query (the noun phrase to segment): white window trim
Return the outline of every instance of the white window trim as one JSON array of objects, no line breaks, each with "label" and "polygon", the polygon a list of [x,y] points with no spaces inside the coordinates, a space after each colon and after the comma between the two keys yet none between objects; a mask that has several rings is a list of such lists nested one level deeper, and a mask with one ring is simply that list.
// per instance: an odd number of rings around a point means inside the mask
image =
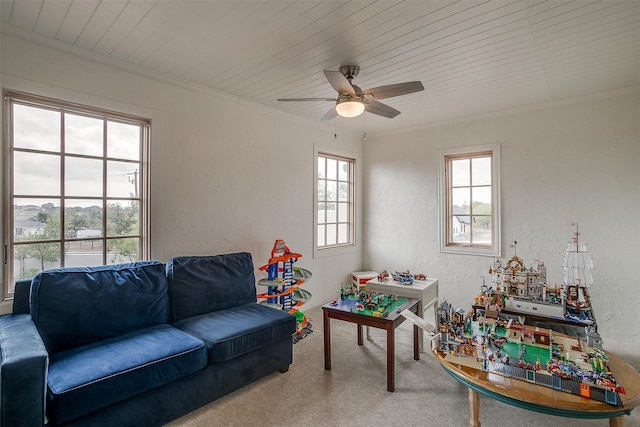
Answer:
[{"label": "white window trim", "polygon": [[[313,161],[313,223],[312,227],[313,259],[341,255],[356,252],[359,246],[359,230],[360,225],[358,220],[359,214],[358,192],[357,190],[360,177],[360,155],[357,153],[329,146],[314,144]],[[322,248],[317,248],[317,234],[318,214],[317,210],[318,202],[318,178],[318,163],[317,159],[319,154],[324,154],[353,159],[355,163],[354,167],[353,204],[354,202],[353,225],[353,243],[349,244],[332,247]]]},{"label": "white window trim", "polygon": [[[500,145],[496,143],[492,144],[462,147],[439,150],[439,173],[438,177],[439,181],[439,227],[440,253],[472,255],[495,257],[501,257],[501,205],[500,196],[501,192],[500,159]],[[483,152],[491,151],[492,155],[492,189],[493,211],[492,222],[493,238],[492,247],[488,248],[454,245],[456,246],[447,246],[447,197],[445,160],[447,156],[469,154]]]}]

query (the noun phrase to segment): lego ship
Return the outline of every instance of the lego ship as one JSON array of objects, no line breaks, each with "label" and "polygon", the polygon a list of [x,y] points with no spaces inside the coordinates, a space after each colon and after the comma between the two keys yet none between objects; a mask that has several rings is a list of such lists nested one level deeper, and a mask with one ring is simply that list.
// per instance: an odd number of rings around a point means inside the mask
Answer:
[{"label": "lego ship", "polygon": [[589,298],[588,288],[593,282],[591,271],[594,267],[585,243],[579,241],[578,230],[566,248],[563,265],[564,277],[562,286],[551,286],[546,283],[546,268],[543,262],[538,261],[529,268],[525,267],[522,259],[515,254],[504,265],[501,259],[495,259],[488,272],[492,277],[493,286],[489,288],[483,284],[481,294],[476,297],[476,305],[483,305],[489,310],[502,310],[556,320],[564,320],[596,331],[595,320]]}]

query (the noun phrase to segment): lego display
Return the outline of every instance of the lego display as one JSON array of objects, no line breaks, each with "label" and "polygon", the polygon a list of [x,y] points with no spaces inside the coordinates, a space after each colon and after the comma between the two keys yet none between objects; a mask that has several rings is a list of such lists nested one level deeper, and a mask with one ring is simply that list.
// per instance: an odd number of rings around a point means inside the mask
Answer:
[{"label": "lego display", "polygon": [[379,317],[383,318],[389,315],[390,312],[395,310],[408,300],[401,298],[396,295],[373,292],[369,292],[358,287],[352,286],[346,287],[342,285],[339,291],[340,295],[329,304],[334,307],[341,306],[349,311],[374,317]]},{"label": "lego display", "polygon": [[432,347],[437,351],[445,354],[445,360],[475,369],[497,374],[584,397],[616,406],[623,406],[619,394],[625,394],[624,388],[618,384],[609,367],[606,353],[600,349],[590,346],[579,339],[556,333],[552,330],[525,325],[512,318],[507,321],[501,317],[491,318],[477,315],[474,309],[468,311],[454,308],[445,300],[440,305],[437,312],[437,335],[432,342]]},{"label": "lego display", "polygon": [[299,307],[310,300],[312,294],[300,286],[310,279],[312,275],[311,271],[292,266],[302,255],[298,253],[291,252],[282,239],[277,239],[274,244],[269,262],[258,269],[267,272],[268,277],[259,280],[258,285],[267,287],[267,292],[258,294],[257,298],[262,299],[261,303],[293,314],[297,320],[297,328],[294,337],[294,344],[312,332],[313,332],[311,322],[304,313],[300,311]]}]

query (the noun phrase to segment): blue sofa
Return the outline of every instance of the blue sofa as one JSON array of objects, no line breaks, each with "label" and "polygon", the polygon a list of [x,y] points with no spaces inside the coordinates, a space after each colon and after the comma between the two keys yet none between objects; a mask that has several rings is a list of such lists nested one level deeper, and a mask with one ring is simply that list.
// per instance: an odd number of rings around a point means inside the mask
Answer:
[{"label": "blue sofa", "polygon": [[0,426],[40,426],[44,424],[74,426],[152,426],[164,424],[274,371],[286,372],[292,361],[292,338],[296,325],[294,316],[257,303],[253,262],[249,253],[236,253],[227,255],[171,258],[166,264],[156,261],[87,268],[66,268],[43,271],[30,282],[17,284],[12,314],[0,316]]}]

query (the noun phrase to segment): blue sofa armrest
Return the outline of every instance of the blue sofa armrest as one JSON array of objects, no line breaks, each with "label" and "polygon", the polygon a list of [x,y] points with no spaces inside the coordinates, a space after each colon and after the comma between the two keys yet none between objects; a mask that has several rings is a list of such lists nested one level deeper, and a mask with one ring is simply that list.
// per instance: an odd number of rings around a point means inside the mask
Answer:
[{"label": "blue sofa armrest", "polygon": [[0,317],[0,426],[43,426],[45,421],[45,405],[46,375],[48,364],[48,354],[35,326],[29,314],[7,314]]}]

